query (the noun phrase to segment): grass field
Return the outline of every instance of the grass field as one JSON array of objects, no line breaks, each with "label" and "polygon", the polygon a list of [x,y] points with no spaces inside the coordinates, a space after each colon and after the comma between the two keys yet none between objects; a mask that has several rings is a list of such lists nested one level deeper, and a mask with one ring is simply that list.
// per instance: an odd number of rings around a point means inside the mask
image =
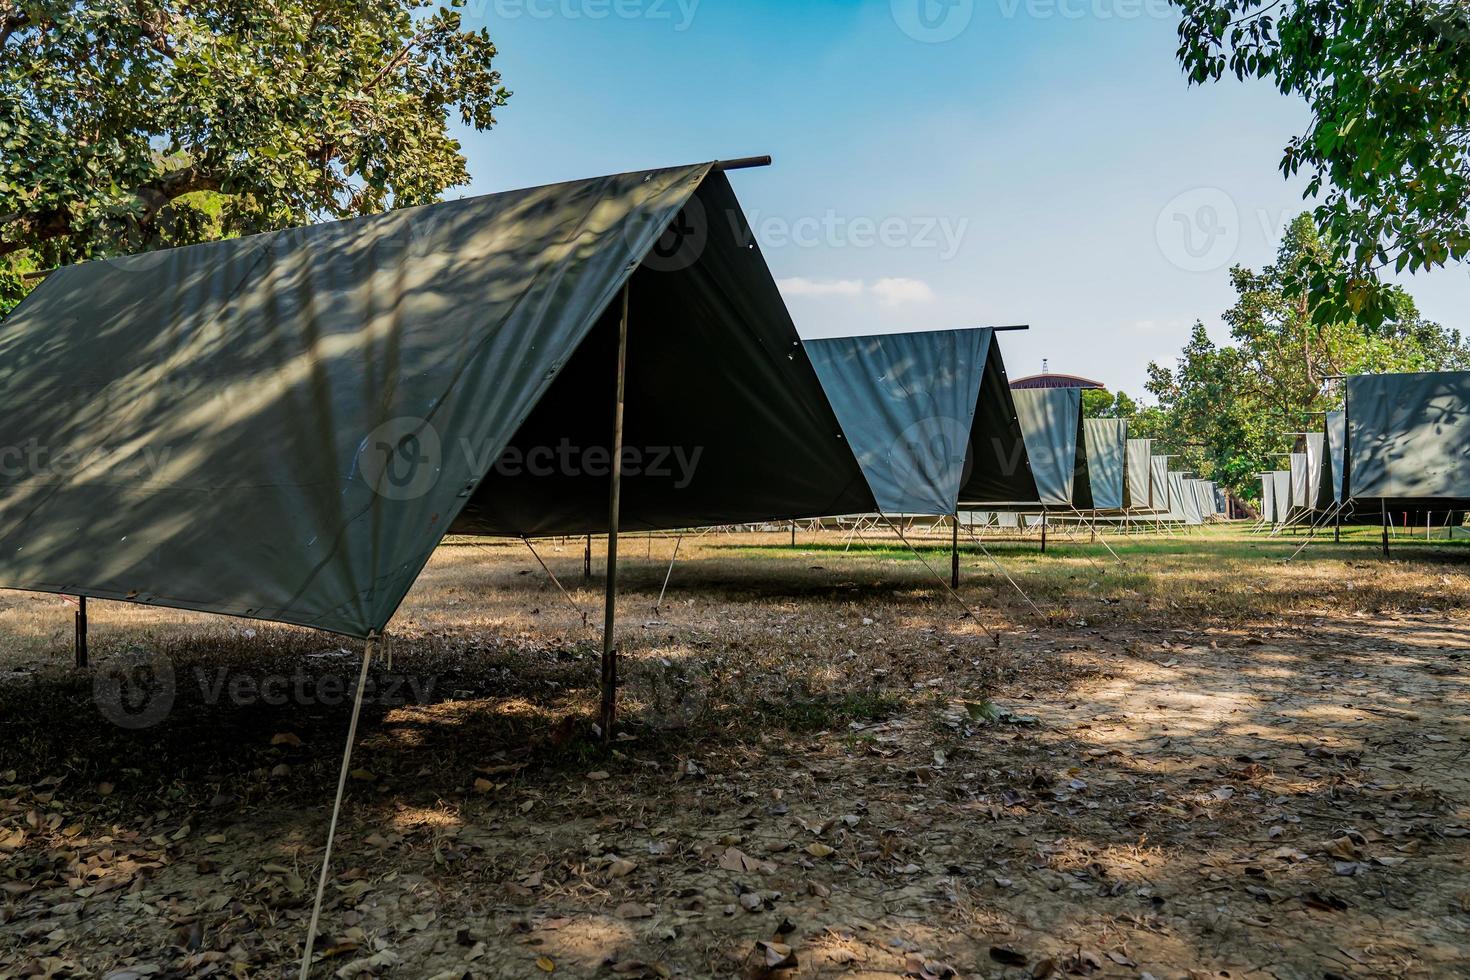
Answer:
[{"label": "grass field", "polygon": [[[439,550],[392,626],[392,662],[375,668],[364,711],[313,976],[471,977],[882,976],[1426,977],[1470,974],[1470,551],[1464,543],[1398,537],[1386,562],[1374,528],[1315,543],[1285,566],[1305,536],[1271,538],[1220,528],[1184,535],[1106,539],[1116,552],[1054,532],[1044,557],[1033,539],[965,547],[959,600],[948,593],[948,539],[915,536],[922,560],[892,535],[786,534],[713,534],[683,538],[664,602],[655,609],[675,537],[625,537],[621,578],[622,728],[611,753],[594,740],[603,562],[583,581],[581,540],[536,544],[565,597],[523,543],[450,540]],[[0,593],[0,977],[275,977],[295,975],[359,668],[360,645],[309,631],[108,603],[92,604],[92,670],[71,669],[71,608],[55,597]]]}]

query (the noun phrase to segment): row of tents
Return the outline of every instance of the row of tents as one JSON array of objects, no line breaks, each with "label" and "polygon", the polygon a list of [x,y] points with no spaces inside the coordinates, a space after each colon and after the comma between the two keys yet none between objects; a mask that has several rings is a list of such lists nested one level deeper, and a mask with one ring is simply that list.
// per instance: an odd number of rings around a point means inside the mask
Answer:
[{"label": "row of tents", "polygon": [[1343,408],[1326,413],[1321,430],[1303,434],[1289,460],[1289,469],[1261,474],[1262,500],[1260,527],[1380,524],[1386,529],[1401,521],[1407,526],[1458,526],[1470,504],[1470,372],[1431,372],[1351,376],[1344,380]]},{"label": "row of tents", "polygon": [[52,273],[6,320],[0,338],[0,586],[288,622],[361,638],[381,633],[439,542],[448,534],[535,536],[665,530],[867,513],[950,516],[974,511],[1109,513],[1200,524],[1220,510],[1215,486],[1183,478],[1120,420],[1083,419],[1078,389],[1011,391],[993,328],[801,341],[720,163],[710,163],[577,181],[65,268]]}]

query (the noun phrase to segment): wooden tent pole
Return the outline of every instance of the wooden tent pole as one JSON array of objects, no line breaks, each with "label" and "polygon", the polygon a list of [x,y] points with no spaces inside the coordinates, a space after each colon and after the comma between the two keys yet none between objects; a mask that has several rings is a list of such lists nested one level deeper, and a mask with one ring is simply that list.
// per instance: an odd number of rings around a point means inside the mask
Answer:
[{"label": "wooden tent pole", "polygon": [[589,533],[585,539],[584,562],[584,583],[590,581],[592,568],[592,557],[591,536]]},{"label": "wooden tent pole", "polygon": [[1041,545],[1040,550],[1041,554],[1045,554],[1047,550],[1047,513],[1044,507],[1042,511],[1041,528]]},{"label": "wooden tent pole", "polygon": [[1384,558],[1390,558],[1390,552],[1388,522],[1388,513],[1386,509],[1386,498],[1381,498],[1381,505],[1382,537],[1382,548]]},{"label": "wooden tent pole", "polygon": [[605,609],[601,671],[601,706],[600,717],[601,739],[605,745],[610,744],[616,716],[617,659],[616,650],[616,587],[621,485],[627,342],[628,331],[630,284],[625,284],[622,296],[622,315],[620,321],[616,373],[616,388],[609,502],[607,558],[606,562]]},{"label": "wooden tent pole", "polygon": [[88,622],[87,597],[83,595],[78,597],[78,609],[75,615],[75,665],[77,669],[86,669],[89,663],[88,646]]}]

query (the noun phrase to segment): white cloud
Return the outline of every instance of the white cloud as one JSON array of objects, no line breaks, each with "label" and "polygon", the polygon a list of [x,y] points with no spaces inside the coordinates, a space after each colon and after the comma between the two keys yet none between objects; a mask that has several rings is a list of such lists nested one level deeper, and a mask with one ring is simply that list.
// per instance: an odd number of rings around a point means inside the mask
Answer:
[{"label": "white cloud", "polygon": [[935,292],[926,282],[905,278],[883,278],[871,283],[856,279],[820,280],[797,277],[778,280],[777,285],[786,297],[848,297],[872,296],[886,306],[893,307],[909,304],[932,302],[935,298]]},{"label": "white cloud", "polygon": [[879,280],[870,287],[871,292],[888,306],[897,306],[914,303],[926,303],[935,300],[935,293],[928,283],[919,280],[903,278],[885,278]]},{"label": "white cloud", "polygon": [[864,283],[860,280],[816,280],[800,277],[777,280],[777,286],[785,296],[812,296],[816,297],[835,296],[858,296],[864,291]]}]

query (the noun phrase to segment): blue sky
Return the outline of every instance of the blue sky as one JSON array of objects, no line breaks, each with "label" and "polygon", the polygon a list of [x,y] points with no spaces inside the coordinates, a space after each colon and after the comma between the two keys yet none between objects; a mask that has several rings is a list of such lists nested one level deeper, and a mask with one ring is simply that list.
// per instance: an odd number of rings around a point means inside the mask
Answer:
[{"label": "blue sky", "polygon": [[[1140,395],[1148,360],[1172,360],[1198,318],[1223,340],[1219,316],[1230,304],[1229,264],[1269,262],[1282,225],[1302,209],[1301,184],[1284,181],[1277,170],[1282,148],[1307,119],[1305,107],[1262,84],[1187,88],[1174,60],[1176,21],[1163,0],[467,0],[466,24],[488,26],[501,51],[497,65],[515,94],[492,132],[460,132],[477,193],[641,168],[768,153],[776,166],[731,176],[804,337],[1026,322],[1031,332],[1005,335],[1002,346],[1013,378],[1039,370],[1042,362]],[[1457,267],[1405,280],[1426,314],[1449,326],[1470,329],[1470,271]]]}]

